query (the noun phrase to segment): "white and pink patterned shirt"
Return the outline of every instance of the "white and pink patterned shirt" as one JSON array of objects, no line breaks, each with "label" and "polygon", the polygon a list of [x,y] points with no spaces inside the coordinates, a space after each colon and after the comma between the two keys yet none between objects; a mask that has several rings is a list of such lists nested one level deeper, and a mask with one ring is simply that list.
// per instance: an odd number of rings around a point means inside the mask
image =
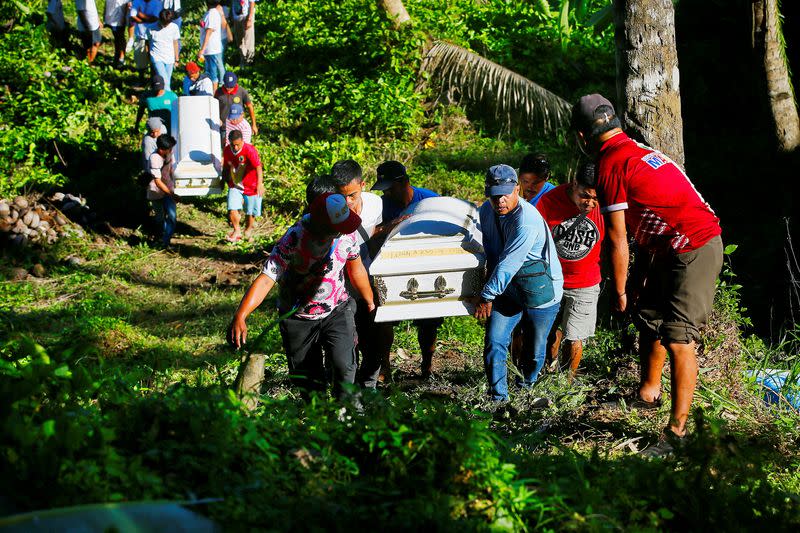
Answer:
[{"label": "white and pink patterned shirt", "polygon": [[252,130],[251,126],[247,120],[243,118],[237,125],[230,120],[226,120],[225,129],[225,146],[229,145],[228,135],[234,130],[238,130],[242,132],[242,136],[245,143],[252,144]]},{"label": "white and pink patterned shirt", "polygon": [[332,241],[328,239],[319,240],[307,228],[308,214],[288,230],[275,246],[265,264],[262,272],[280,284],[280,308],[282,313],[292,308],[297,307],[294,317],[314,320],[318,320],[327,316],[339,305],[347,301],[350,297],[345,285],[346,263],[359,257],[359,248],[355,233],[343,235]]}]

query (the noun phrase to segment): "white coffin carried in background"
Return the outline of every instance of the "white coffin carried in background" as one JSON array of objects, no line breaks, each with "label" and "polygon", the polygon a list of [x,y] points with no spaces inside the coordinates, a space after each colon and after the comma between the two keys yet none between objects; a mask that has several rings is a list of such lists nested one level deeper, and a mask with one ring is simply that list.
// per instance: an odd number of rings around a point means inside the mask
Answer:
[{"label": "white coffin carried in background", "polygon": [[479,294],[484,284],[485,264],[481,233],[478,227],[478,212],[474,205],[465,201],[449,197],[435,197],[422,200],[409,210],[410,217],[399,224],[389,235],[369,269],[377,294],[376,322],[464,315],[474,312],[474,305],[464,300]]},{"label": "white coffin carried in background", "polygon": [[222,193],[221,173],[222,167],[222,150],[220,132],[219,101],[210,96],[185,96],[177,99],[173,104],[171,120],[172,124],[171,131],[176,133],[177,144],[174,150],[174,157],[176,164],[173,175],[175,183],[175,194],[179,196],[199,196]]}]

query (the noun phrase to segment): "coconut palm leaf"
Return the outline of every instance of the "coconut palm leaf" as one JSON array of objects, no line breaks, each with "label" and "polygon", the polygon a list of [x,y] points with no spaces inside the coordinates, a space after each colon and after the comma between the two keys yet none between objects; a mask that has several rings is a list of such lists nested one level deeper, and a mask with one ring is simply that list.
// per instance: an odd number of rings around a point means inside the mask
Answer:
[{"label": "coconut palm leaf", "polygon": [[491,115],[508,129],[517,128],[533,129],[548,134],[569,128],[571,105],[562,98],[520,75],[457,45],[437,40],[423,58],[421,69],[423,85],[431,81],[434,89],[438,89],[436,103],[465,103],[481,112],[489,111]]}]

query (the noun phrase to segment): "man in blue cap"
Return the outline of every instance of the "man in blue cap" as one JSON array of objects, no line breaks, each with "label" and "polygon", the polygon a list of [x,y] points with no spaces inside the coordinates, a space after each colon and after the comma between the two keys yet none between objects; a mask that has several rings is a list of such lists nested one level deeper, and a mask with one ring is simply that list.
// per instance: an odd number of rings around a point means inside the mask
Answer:
[{"label": "man in blue cap", "polygon": [[219,101],[220,117],[223,128],[229,116],[231,108],[234,104],[239,104],[247,110],[250,118],[250,126],[254,135],[258,135],[258,130],[253,103],[247,90],[239,86],[238,81],[238,77],[234,71],[226,71],[223,77],[222,84],[216,91],[214,96]]},{"label": "man in blue cap", "polygon": [[544,363],[548,335],[559,309],[563,288],[563,277],[556,249],[550,232],[543,218],[529,202],[521,201],[518,177],[514,169],[507,165],[502,164],[490,167],[485,178],[485,193],[488,199],[479,209],[479,213],[487,264],[488,277],[476,305],[475,316],[479,319],[488,319],[484,347],[484,362],[492,401],[505,403],[508,399],[507,372],[507,357],[513,329],[521,320],[523,325],[523,352],[520,359],[522,378],[517,381],[521,387],[528,388],[535,382]]}]

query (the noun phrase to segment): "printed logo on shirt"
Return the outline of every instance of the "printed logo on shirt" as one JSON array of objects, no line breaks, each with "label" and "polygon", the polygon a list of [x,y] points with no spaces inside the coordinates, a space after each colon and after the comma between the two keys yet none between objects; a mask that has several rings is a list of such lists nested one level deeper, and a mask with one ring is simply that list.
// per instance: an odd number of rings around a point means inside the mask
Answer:
[{"label": "printed logo on shirt", "polygon": [[665,157],[655,151],[643,157],[642,160],[654,169],[657,169],[669,162]]},{"label": "printed logo on shirt", "polygon": [[579,215],[573,217],[565,220],[558,225],[554,227],[552,232],[554,240],[557,240],[556,246],[559,257],[564,260],[575,261],[582,259],[587,256],[599,241],[599,232],[594,222],[588,218],[584,218],[570,234],[563,238],[559,237],[572,227]]},{"label": "printed logo on shirt", "polygon": [[235,96],[233,99],[233,103],[241,103],[241,98],[239,96]]}]

